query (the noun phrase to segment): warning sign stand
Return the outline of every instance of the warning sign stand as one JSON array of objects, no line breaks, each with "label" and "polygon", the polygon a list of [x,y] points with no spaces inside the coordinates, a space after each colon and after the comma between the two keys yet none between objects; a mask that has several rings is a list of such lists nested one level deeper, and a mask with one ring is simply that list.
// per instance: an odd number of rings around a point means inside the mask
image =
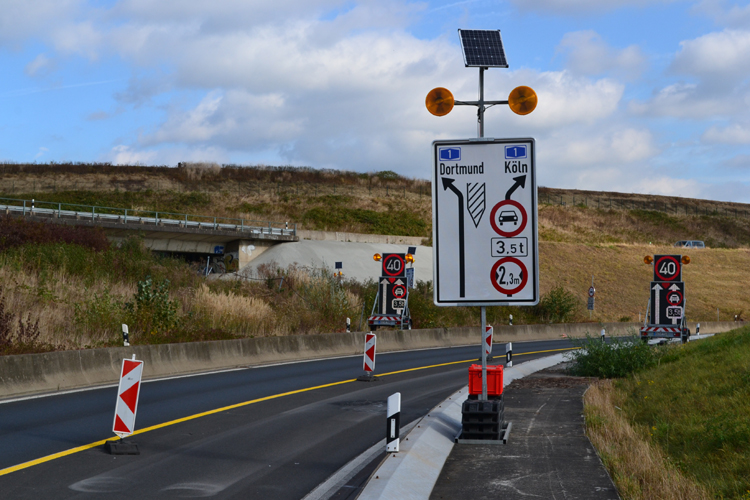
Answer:
[{"label": "warning sign stand", "polygon": [[373,333],[367,333],[365,336],[365,341],[363,365],[364,374],[359,376],[356,380],[361,381],[370,382],[378,380],[378,378],[372,374],[375,368],[376,346],[376,335]]},{"label": "warning sign stand", "polygon": [[123,359],[123,361],[117,395],[115,414],[113,424],[113,432],[120,437],[119,441],[109,440],[105,442],[105,450],[112,455],[136,455],[140,454],[137,444],[130,441],[124,441],[125,437],[132,435],[134,431],[136,415],[143,369],[143,361],[135,359],[135,353],[131,360]]}]

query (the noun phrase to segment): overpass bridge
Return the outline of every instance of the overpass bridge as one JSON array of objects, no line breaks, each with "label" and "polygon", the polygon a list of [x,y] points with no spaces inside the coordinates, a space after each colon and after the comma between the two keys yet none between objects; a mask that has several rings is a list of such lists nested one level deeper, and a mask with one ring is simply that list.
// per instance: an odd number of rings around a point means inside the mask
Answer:
[{"label": "overpass bridge", "polygon": [[136,234],[143,238],[145,246],[153,251],[185,256],[191,260],[205,259],[209,256],[228,270],[242,269],[252,260],[269,248],[280,243],[298,241],[296,224],[163,212],[74,204],[27,199],[0,198],[0,214],[59,224],[102,228],[110,241],[118,242]]}]

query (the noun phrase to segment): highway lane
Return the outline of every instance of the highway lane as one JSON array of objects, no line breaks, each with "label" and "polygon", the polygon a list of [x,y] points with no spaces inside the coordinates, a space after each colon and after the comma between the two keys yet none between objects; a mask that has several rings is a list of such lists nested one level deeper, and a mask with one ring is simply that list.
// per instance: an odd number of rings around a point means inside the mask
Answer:
[{"label": "highway lane", "polygon": [[[376,373],[386,373],[436,365],[444,365],[382,376],[380,381],[371,383],[350,381],[361,372],[361,356],[262,367],[145,383],[139,404],[137,428],[141,429],[231,405],[328,384],[334,385],[265,400],[153,430],[130,438],[140,444],[141,456],[108,456],[100,446],[1,475],[0,491],[7,492],[10,499],[43,496],[55,498],[82,498],[105,494],[113,498],[137,496],[244,498],[301,498],[331,474],[382,438],[386,397],[399,390],[403,398],[402,426],[423,415],[466,382],[469,360],[478,358],[478,346],[379,354]],[[0,404],[0,465],[3,469],[110,437],[116,388],[103,389]],[[565,340],[513,344],[517,363],[542,355],[522,356],[524,352],[569,348],[570,344]]]}]

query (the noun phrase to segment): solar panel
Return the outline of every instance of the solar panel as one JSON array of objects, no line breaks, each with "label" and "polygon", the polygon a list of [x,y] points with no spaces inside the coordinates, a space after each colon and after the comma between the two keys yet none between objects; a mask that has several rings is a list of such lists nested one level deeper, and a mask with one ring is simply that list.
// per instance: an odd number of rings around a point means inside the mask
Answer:
[{"label": "solar panel", "polygon": [[459,30],[459,35],[463,51],[465,64],[466,67],[493,67],[508,68],[508,64],[506,59],[501,37],[500,30]]}]

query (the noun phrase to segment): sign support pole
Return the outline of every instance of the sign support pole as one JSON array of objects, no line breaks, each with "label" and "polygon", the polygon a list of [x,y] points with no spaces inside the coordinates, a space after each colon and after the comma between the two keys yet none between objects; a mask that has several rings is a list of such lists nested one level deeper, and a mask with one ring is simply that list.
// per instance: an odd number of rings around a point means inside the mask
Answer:
[{"label": "sign support pole", "polygon": [[481,399],[485,401],[487,400],[487,354],[486,349],[484,345],[484,333],[486,330],[486,307],[481,305],[481,320],[482,344],[482,395]]},{"label": "sign support pole", "polygon": [[[486,329],[486,307],[481,305],[481,342],[482,364],[482,393],[481,400],[486,401],[487,399],[487,356],[484,344],[484,337]],[[484,102],[484,67],[479,67],[479,91],[478,114],[478,138],[484,137],[484,113],[485,109]]]}]

